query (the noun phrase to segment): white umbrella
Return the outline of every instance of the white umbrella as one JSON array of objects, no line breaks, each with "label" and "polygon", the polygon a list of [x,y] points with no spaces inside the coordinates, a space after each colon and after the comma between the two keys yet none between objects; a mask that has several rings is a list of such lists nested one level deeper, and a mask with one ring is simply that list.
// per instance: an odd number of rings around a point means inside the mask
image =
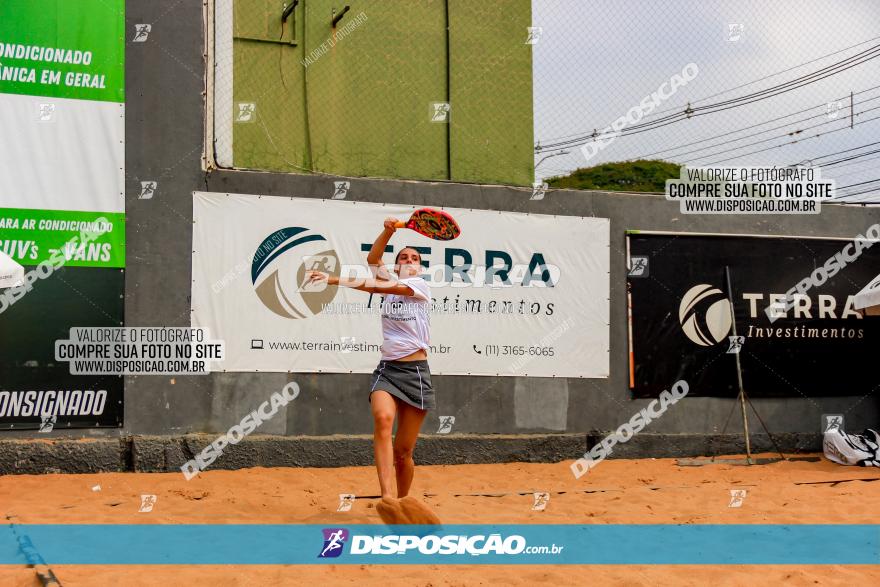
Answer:
[{"label": "white umbrella", "polygon": [[880,315],[880,274],[854,296],[854,309],[864,309],[866,314],[873,315]]},{"label": "white umbrella", "polygon": [[24,268],[9,256],[0,251],[0,288],[6,288],[18,286],[23,283],[24,273]]}]

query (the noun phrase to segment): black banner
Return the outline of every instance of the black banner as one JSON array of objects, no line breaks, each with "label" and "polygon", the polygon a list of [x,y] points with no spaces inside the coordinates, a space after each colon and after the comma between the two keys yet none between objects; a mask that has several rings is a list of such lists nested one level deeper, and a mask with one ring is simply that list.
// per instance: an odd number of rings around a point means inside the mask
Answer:
[{"label": "black banner", "polygon": [[[735,350],[739,347],[744,386],[750,397],[862,396],[876,390],[880,382],[880,317],[862,317],[854,310],[852,297],[880,271],[880,243],[867,248],[864,242],[800,238],[647,234],[629,233],[628,286],[631,308],[631,385],[635,397],[654,397],[681,378],[690,384],[689,396],[735,396],[738,392]],[[734,341],[725,276],[726,265],[730,272],[736,332],[743,339]],[[799,295],[786,305],[784,295],[791,290]],[[765,312],[774,301],[774,320]]]},{"label": "black banner", "polygon": [[[70,375],[68,362],[55,362],[54,343],[56,339],[68,339],[70,327],[122,326],[124,311],[124,271],[120,269],[63,267],[45,278],[34,280],[32,289],[14,300],[7,298],[0,306],[0,430],[28,430],[97,427],[122,427],[124,378],[116,375]],[[12,290],[0,288],[0,297]],[[24,267],[28,272],[35,267]]]}]

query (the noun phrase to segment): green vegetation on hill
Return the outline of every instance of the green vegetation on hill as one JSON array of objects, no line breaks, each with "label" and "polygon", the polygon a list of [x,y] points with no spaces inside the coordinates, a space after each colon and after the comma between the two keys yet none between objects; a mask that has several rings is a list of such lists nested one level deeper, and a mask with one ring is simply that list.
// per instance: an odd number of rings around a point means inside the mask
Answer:
[{"label": "green vegetation on hill", "polygon": [[665,192],[665,180],[679,177],[680,165],[660,160],[637,160],[630,162],[607,163],[591,167],[578,169],[566,176],[553,177],[546,180],[550,187],[557,188],[639,192]]}]

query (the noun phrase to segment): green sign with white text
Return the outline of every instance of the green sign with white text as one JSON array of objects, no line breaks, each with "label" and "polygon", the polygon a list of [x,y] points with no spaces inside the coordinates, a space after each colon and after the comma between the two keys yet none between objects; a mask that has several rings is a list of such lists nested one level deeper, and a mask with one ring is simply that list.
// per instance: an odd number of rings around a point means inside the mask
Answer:
[{"label": "green sign with white text", "polygon": [[[63,254],[66,266],[120,268],[125,266],[125,221],[123,213],[114,213],[16,209],[0,209],[0,250],[22,265],[35,265]],[[82,238],[85,234],[91,235],[89,242]]]},{"label": "green sign with white text", "polygon": [[[0,241],[0,252],[25,268],[22,285],[0,289],[0,430],[24,431],[123,426],[125,379],[111,375],[91,376],[74,375],[55,359],[55,339],[75,326],[124,326],[126,238],[125,209],[125,0],[0,0]],[[3,397],[22,399],[4,404]]]},{"label": "green sign with white text", "polygon": [[[0,250],[21,264],[33,266],[62,254],[68,266],[115,268],[125,267],[125,225],[124,221],[125,97],[125,0],[0,0],[0,159],[9,172],[0,174]],[[72,238],[85,226],[103,218],[107,228],[87,243]]]},{"label": "green sign with white text", "polygon": [[1,0],[0,5],[0,93],[117,102],[124,102],[124,0]]}]

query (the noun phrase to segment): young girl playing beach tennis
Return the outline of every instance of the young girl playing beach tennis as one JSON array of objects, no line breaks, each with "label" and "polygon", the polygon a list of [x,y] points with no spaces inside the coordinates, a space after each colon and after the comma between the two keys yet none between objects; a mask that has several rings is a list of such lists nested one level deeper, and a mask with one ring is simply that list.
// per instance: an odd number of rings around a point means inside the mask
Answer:
[{"label": "young girl playing beach tennis", "polygon": [[[374,279],[335,277],[319,271],[308,272],[307,280],[341,286],[384,295],[381,318],[383,339],[380,361],[372,376],[369,398],[374,424],[374,455],[382,498],[377,510],[387,523],[440,523],[435,515],[421,502],[408,496],[414,473],[413,453],[420,428],[428,410],[436,407],[427,356],[430,340],[430,288],[421,276],[421,258],[418,251],[409,247],[401,249],[396,256],[393,277],[382,264],[382,255],[398,223],[394,217],[384,220],[384,229],[374,242],[367,258]],[[395,416],[397,420],[397,432],[391,440]]]}]

